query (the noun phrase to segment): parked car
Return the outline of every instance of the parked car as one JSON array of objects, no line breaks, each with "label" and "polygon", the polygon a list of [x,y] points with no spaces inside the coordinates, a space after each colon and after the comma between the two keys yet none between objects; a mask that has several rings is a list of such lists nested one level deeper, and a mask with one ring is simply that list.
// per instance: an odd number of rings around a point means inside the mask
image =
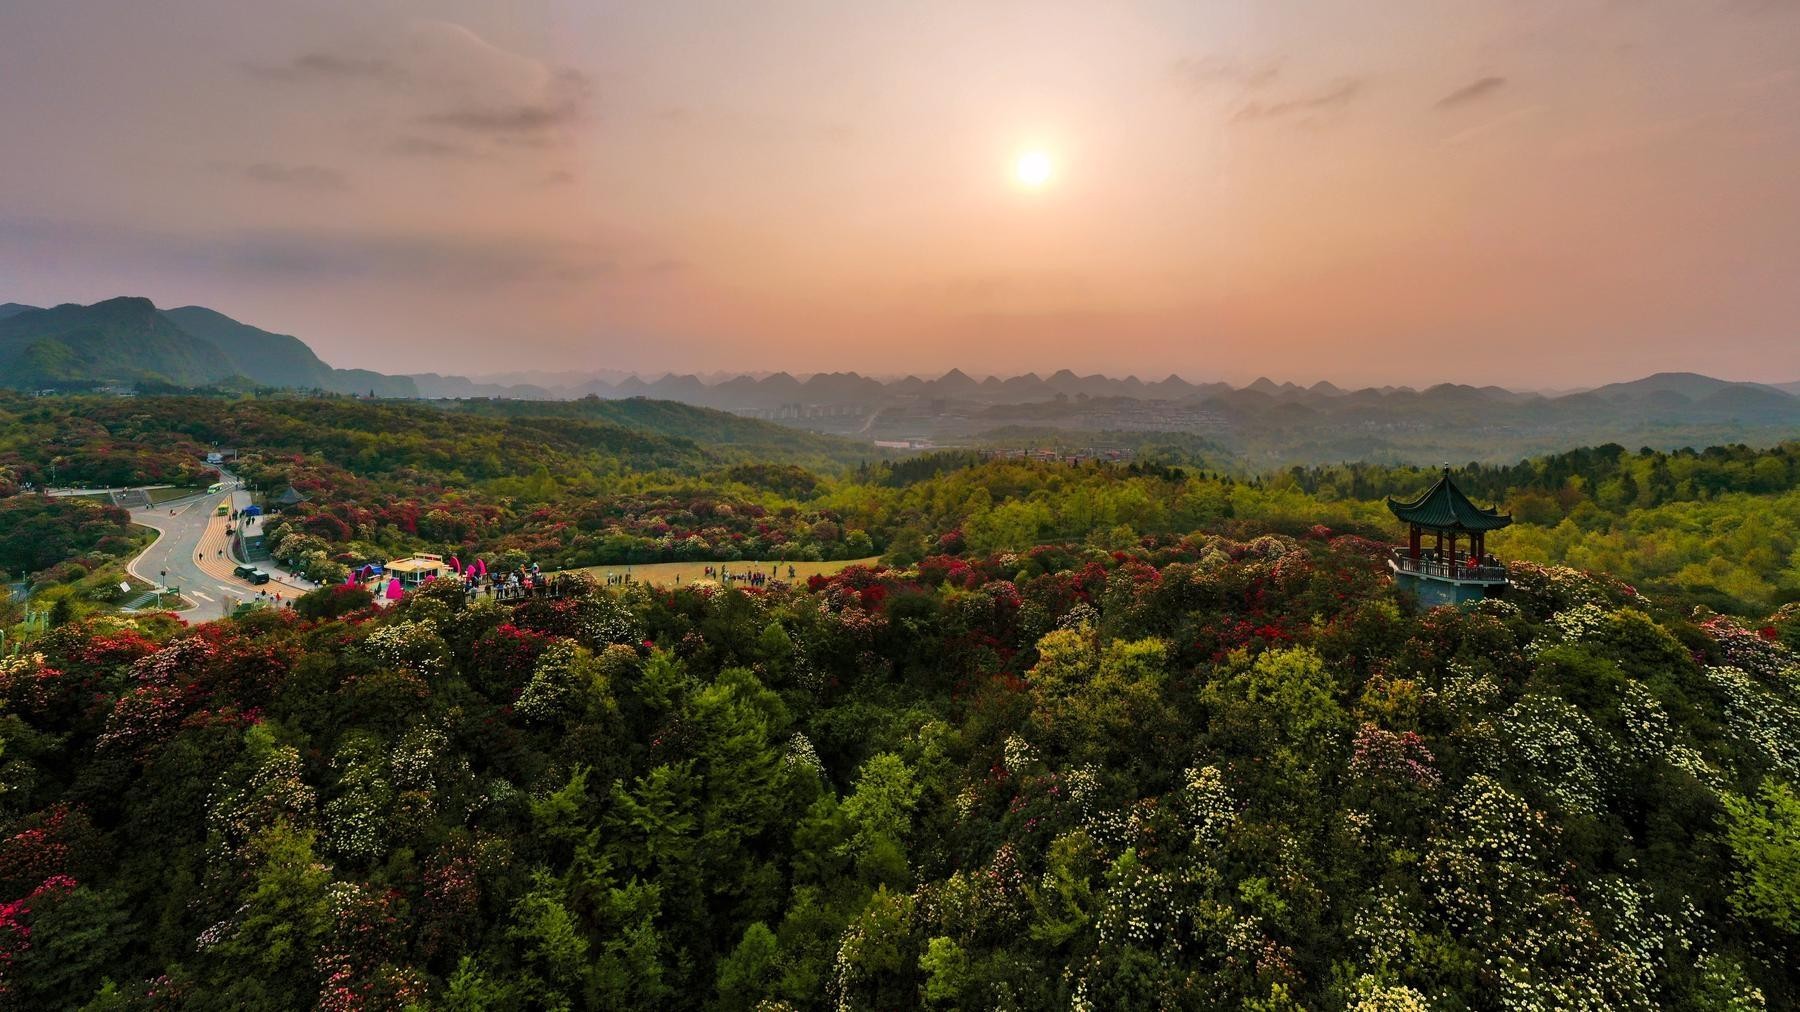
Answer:
[{"label": "parked car", "polygon": [[254,585],[269,583],[271,578],[269,574],[255,567],[246,565],[240,565],[235,568],[234,572],[238,577],[247,581]]}]

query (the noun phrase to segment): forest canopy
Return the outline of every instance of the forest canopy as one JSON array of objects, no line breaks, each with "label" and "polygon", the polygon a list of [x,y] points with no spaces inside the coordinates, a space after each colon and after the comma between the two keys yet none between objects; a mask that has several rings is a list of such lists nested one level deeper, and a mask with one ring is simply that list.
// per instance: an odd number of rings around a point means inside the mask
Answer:
[{"label": "forest canopy", "polygon": [[189,628],[168,617],[96,617],[58,628],[0,667],[7,831],[0,841],[0,986],[23,1007],[126,1007],[765,1008],[1355,1008],[1782,1007],[1794,1001],[1800,882],[1791,859],[1800,771],[1799,614],[1791,606],[1750,625],[1675,615],[1616,581],[1521,564],[1507,600],[1422,612],[1391,588],[1368,541],[1346,536],[1236,540],[1199,534],[1154,550],[1077,551],[1025,579],[1017,556],[932,557],[907,570],[853,570],[787,590],[592,588],[512,606],[467,598],[449,582],[384,611],[351,587],[321,590],[295,608]]},{"label": "forest canopy", "polygon": [[[733,422],[655,409],[637,429],[588,406],[434,408],[328,399],[0,399],[0,551],[34,596],[61,594],[49,621],[10,624],[0,668],[0,1005],[34,1008],[615,1009],[1341,1009],[1788,1008],[1800,1000],[1800,444],[1669,453],[1605,446],[1453,474],[1471,496],[1516,518],[1488,543],[1509,565],[1505,595],[1467,607],[1428,609],[1388,577],[1387,551],[1399,528],[1382,499],[1418,493],[1434,469],[1346,465],[1249,474],[1207,460],[1037,461],[965,452],[822,463],[817,442],[739,453],[679,427]],[[78,572],[135,549],[124,510],[35,492],[53,481],[203,484],[213,445],[235,450],[229,469],[264,493],[291,485],[306,498],[265,523],[269,540],[321,577],[404,550],[444,550],[499,566],[788,558],[868,561],[807,579],[755,586],[598,586],[574,573],[504,602],[444,579],[389,603],[342,584],[215,622],[85,598]]]}]

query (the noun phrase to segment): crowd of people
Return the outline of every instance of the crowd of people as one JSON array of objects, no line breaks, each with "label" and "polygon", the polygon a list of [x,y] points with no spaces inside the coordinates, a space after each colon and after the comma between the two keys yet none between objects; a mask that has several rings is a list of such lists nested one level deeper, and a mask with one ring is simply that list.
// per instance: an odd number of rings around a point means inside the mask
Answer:
[{"label": "crowd of people", "polygon": [[572,574],[544,574],[536,562],[505,572],[497,570],[447,577],[462,580],[467,598],[487,597],[503,601],[511,601],[545,597],[560,597],[580,579]]},{"label": "crowd of people", "polygon": [[[739,583],[756,588],[764,587],[779,578],[781,567],[780,563],[772,563],[768,572],[755,568],[734,572],[725,566],[705,566],[704,573],[706,577],[728,583]],[[786,567],[788,580],[792,581],[796,575],[796,568],[790,564]]]}]

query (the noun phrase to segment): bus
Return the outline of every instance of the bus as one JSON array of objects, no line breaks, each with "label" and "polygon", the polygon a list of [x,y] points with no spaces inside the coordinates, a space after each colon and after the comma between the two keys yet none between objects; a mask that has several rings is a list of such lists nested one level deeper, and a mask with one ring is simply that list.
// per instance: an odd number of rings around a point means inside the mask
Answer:
[{"label": "bus", "polygon": [[222,502],[216,507],[215,514],[217,516],[227,516],[230,511],[230,507],[228,503]]},{"label": "bus", "polygon": [[212,483],[207,490],[207,494],[217,494],[223,491],[223,487],[222,483]]}]

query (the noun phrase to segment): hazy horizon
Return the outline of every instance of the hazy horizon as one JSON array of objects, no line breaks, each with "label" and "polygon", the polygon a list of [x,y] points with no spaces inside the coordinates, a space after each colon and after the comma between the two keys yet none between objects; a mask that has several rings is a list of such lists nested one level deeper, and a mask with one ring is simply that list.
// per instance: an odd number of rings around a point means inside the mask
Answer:
[{"label": "hazy horizon", "polygon": [[305,341],[331,364],[397,373],[854,371],[873,376],[1074,372],[1233,381],[1570,389],[1676,371],[1778,384],[1800,379],[1800,187],[1800,5],[1744,0],[1683,3],[1264,4],[1239,10],[1171,3],[1073,11],[1032,5],[687,4],[660,10],[560,3],[336,2],[267,8],[200,0],[146,6],[75,0],[0,14],[0,110],[10,148],[0,167],[0,298],[41,305],[144,294],[163,307],[197,304]]}]

